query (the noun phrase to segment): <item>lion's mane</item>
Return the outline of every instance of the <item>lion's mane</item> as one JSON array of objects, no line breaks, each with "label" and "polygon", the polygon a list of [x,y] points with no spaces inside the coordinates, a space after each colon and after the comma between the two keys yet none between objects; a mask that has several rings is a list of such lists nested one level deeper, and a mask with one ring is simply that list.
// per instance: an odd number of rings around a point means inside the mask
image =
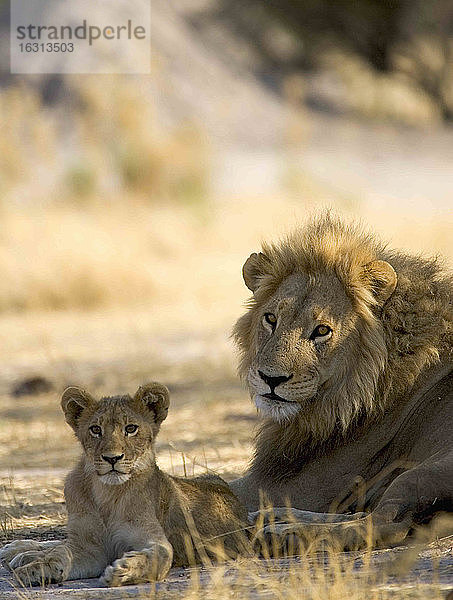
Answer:
[{"label": "lion's mane", "polygon": [[[453,279],[438,259],[411,255],[389,249],[375,237],[356,224],[347,224],[327,213],[314,219],[278,243],[263,243],[261,283],[248,304],[248,310],[235,324],[234,335],[241,354],[239,373],[244,380],[255,353],[256,315],[286,277],[295,272],[303,272],[314,278],[319,273],[335,273],[353,304],[362,332],[353,348],[348,371],[335,373],[324,395],[320,410],[308,420],[302,411],[291,421],[281,424],[266,418],[257,435],[256,455],[251,467],[265,472],[282,470],[287,473],[307,454],[312,455],[347,435],[353,435],[354,427],[381,414],[386,407],[402,398],[425,369],[441,359],[451,358],[453,343]],[[393,293],[383,306],[376,306],[372,285],[364,273],[364,266],[376,260],[388,261],[397,273],[397,284]]]}]

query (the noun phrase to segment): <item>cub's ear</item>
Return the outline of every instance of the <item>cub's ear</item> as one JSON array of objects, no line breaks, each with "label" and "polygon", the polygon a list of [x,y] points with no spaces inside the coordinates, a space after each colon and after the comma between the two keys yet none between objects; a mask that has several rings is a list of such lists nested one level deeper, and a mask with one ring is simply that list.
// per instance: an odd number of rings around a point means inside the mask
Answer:
[{"label": "cub's ear", "polygon": [[150,414],[155,422],[159,424],[167,417],[170,400],[169,390],[162,384],[155,382],[151,382],[140,387],[134,396],[134,400],[140,403]]},{"label": "cub's ear", "polygon": [[253,292],[257,290],[260,284],[260,279],[266,272],[270,262],[267,256],[261,252],[259,253],[252,253],[246,261],[243,266],[242,272],[244,281],[247,287]]},{"label": "cub's ear", "polygon": [[76,431],[78,426],[78,422],[83,412],[86,408],[95,404],[96,402],[94,398],[85,391],[77,387],[68,387],[63,393],[61,401],[61,406],[65,416],[66,422]]},{"label": "cub's ear", "polygon": [[393,267],[388,262],[381,260],[375,260],[363,266],[363,277],[371,288],[373,294],[377,302],[381,306],[383,306],[393,293],[397,284],[397,275]]}]

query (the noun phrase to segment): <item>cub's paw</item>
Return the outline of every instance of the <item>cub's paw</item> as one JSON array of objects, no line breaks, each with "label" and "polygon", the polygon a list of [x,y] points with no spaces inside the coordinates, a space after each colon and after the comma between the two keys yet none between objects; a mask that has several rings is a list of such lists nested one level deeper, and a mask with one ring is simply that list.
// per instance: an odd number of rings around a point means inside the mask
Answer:
[{"label": "cub's paw", "polygon": [[40,550],[40,543],[34,540],[27,540],[17,540],[7,544],[1,548],[0,553],[0,559],[3,564],[7,568],[11,570],[12,568],[10,564],[15,557],[25,552],[36,550]]},{"label": "cub's paw", "polygon": [[16,580],[22,585],[29,586],[46,585],[52,583],[58,583],[66,579],[69,571],[71,557],[69,551],[63,544],[49,550],[30,550],[16,555],[10,562],[10,567]]},{"label": "cub's paw", "polygon": [[46,585],[52,583],[58,583],[62,581],[64,573],[62,568],[57,565],[51,564],[42,560],[34,560],[36,561],[31,561],[13,570],[14,576],[19,583],[24,586],[35,586]]},{"label": "cub's paw", "polygon": [[49,550],[61,545],[61,541],[56,540],[41,542],[34,540],[24,539],[26,540],[17,540],[7,544],[2,548],[0,550],[0,560],[6,568],[10,569],[15,568],[10,565],[17,555],[33,551]]},{"label": "cub's paw", "polygon": [[125,553],[122,557],[106,568],[103,576],[102,581],[106,586],[110,587],[136,584],[153,581],[159,581],[165,578],[171,566],[172,558],[171,554],[166,546],[156,544],[151,548],[147,548],[141,551],[134,551]]}]

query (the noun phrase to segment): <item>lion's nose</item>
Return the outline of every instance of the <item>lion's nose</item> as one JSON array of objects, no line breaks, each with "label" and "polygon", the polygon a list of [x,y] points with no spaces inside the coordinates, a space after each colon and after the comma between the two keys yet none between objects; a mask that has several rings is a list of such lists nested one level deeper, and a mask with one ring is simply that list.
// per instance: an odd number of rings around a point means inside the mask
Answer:
[{"label": "lion's nose", "polygon": [[120,454],[122,455],[102,455],[102,459],[107,462],[113,466],[119,461],[123,458],[124,458],[124,454]]},{"label": "lion's nose", "polygon": [[293,376],[294,375],[286,376],[275,376],[277,377],[267,375],[261,371],[257,371],[259,375],[267,385],[269,385],[272,393],[276,387],[282,383],[284,383],[290,380]]}]

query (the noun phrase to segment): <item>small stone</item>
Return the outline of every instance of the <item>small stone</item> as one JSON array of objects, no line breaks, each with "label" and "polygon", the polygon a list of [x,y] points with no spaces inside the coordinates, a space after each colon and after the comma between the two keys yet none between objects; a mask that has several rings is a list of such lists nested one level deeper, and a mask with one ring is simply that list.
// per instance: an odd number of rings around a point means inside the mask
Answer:
[{"label": "small stone", "polygon": [[20,397],[30,395],[36,395],[50,392],[53,388],[53,384],[47,379],[41,376],[33,376],[35,377],[30,377],[16,383],[13,387],[11,393],[15,397]]}]

